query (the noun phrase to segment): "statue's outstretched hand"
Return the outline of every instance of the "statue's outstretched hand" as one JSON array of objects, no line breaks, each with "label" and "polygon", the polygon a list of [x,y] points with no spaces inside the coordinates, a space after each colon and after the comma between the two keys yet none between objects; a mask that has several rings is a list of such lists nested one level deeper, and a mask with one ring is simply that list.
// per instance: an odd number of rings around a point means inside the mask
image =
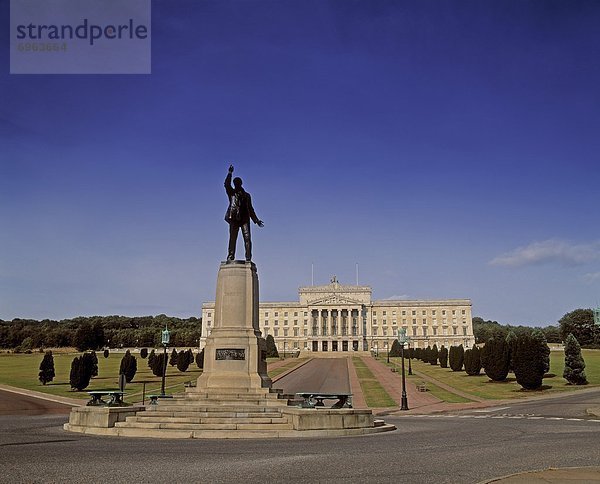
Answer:
[{"label": "statue's outstretched hand", "polygon": [[234,169],[233,165],[231,164],[230,163],[229,169],[229,173],[233,173]]},{"label": "statue's outstretched hand", "polygon": [[264,227],[264,225],[263,221],[259,220],[257,223],[258,226],[260,227]]}]

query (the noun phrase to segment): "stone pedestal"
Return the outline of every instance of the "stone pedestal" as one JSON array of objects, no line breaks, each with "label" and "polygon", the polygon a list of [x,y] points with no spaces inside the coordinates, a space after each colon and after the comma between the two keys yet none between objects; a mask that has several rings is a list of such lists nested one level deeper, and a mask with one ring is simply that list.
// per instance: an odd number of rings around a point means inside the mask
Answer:
[{"label": "stone pedestal", "polygon": [[259,329],[259,289],[257,271],[254,263],[242,261],[228,261],[221,263],[217,279],[216,298],[212,331],[206,341],[203,373],[198,379],[195,391],[220,393],[224,390],[235,390],[239,392],[260,392],[270,388],[272,383],[267,374],[266,353],[266,344]]}]

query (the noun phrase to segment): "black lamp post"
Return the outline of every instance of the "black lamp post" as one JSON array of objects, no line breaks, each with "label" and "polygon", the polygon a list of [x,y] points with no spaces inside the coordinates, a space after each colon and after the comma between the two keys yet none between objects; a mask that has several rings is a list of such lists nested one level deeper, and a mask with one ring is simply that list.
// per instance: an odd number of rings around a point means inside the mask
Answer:
[{"label": "black lamp post", "polygon": [[287,343],[286,339],[284,339],[283,350],[283,357],[285,360],[286,356],[286,349]]},{"label": "black lamp post", "polygon": [[401,406],[401,410],[409,410],[406,391],[405,380],[404,352],[404,347],[407,342],[406,330],[403,328],[398,329],[398,341],[401,347],[402,367],[402,383]]},{"label": "black lamp post", "polygon": [[166,326],[165,329],[162,333],[162,343],[164,347],[163,367],[162,376],[161,391],[161,395],[164,396],[165,394],[165,384],[167,364],[167,348],[169,344],[170,340],[170,334]]},{"label": "black lamp post", "polygon": [[408,371],[408,375],[412,376],[413,375],[412,371],[411,360],[411,353],[412,353],[410,345],[411,341],[410,337],[407,337],[407,346],[409,351],[408,352],[408,360],[409,364]]},{"label": "black lamp post", "polygon": [[390,361],[389,359],[390,355],[390,351],[389,340],[386,341],[387,349],[387,363],[391,362]]}]

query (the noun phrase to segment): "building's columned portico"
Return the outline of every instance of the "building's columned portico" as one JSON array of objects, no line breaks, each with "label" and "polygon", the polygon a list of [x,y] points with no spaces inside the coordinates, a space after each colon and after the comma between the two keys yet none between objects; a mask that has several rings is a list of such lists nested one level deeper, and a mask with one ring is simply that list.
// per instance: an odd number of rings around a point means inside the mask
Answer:
[{"label": "building's columned portico", "polygon": [[[272,335],[279,350],[301,350],[315,352],[340,352],[373,350],[385,352],[397,336],[399,328],[405,328],[413,347],[424,347],[435,344],[447,347],[460,344],[470,348],[474,343],[471,315],[471,301],[467,299],[417,300],[372,300],[371,286],[341,285],[334,276],[328,285],[299,287],[299,302],[261,302],[259,306],[259,327],[264,337]],[[200,345],[204,346],[206,338],[212,329],[214,318],[214,302],[205,302],[202,308],[202,336]]]}]

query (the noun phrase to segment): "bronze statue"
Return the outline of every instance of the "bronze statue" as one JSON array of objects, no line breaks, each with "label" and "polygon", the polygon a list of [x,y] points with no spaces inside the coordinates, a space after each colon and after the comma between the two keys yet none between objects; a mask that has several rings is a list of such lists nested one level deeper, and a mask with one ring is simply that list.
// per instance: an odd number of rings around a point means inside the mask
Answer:
[{"label": "bronze statue", "polygon": [[245,260],[249,262],[252,256],[252,249],[250,229],[250,219],[260,227],[264,226],[263,222],[259,220],[252,205],[250,194],[245,191],[242,187],[242,182],[241,178],[237,177],[233,179],[233,188],[231,184],[234,167],[230,165],[228,173],[224,183],[225,189],[229,199],[229,205],[225,217],[230,226],[229,235],[228,253],[227,260],[232,262],[235,258],[236,243],[238,234],[241,227],[245,248]]}]

